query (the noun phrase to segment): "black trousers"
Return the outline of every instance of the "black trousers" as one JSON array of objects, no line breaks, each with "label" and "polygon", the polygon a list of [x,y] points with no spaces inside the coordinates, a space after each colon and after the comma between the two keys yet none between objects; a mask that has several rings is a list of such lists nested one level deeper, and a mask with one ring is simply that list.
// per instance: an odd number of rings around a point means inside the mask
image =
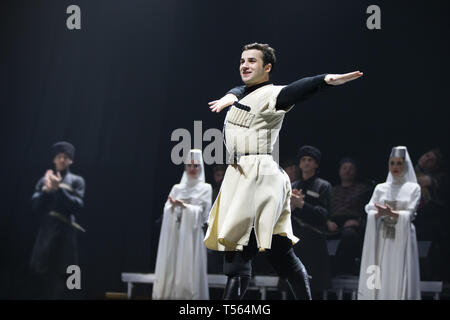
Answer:
[{"label": "black trousers", "polygon": [[[274,235],[272,239],[271,249],[266,250],[266,257],[271,265],[277,273],[279,277],[284,279],[293,273],[300,271],[302,268],[302,264],[299,258],[295,254],[291,240],[286,237],[278,235]],[[251,277],[252,271],[251,260],[257,255],[258,251],[255,234],[252,230],[248,245],[244,247],[243,251],[229,251],[225,252],[224,261],[224,274],[230,277],[237,276],[246,276]]]},{"label": "black trousers", "polygon": [[338,275],[338,274],[342,274],[359,275],[359,271],[360,264],[356,262],[361,260],[363,245],[364,236],[362,228],[358,227],[348,227],[342,229],[340,240],[341,240],[337,249],[335,257],[335,268],[334,273]]},{"label": "black trousers", "polygon": [[44,299],[62,299],[70,295],[70,290],[67,289],[66,280],[69,275],[66,272],[68,265],[78,265],[78,259],[76,231],[73,227],[53,217],[46,215],[43,220],[33,249],[31,260],[31,270],[38,283],[39,289],[39,298]]}]

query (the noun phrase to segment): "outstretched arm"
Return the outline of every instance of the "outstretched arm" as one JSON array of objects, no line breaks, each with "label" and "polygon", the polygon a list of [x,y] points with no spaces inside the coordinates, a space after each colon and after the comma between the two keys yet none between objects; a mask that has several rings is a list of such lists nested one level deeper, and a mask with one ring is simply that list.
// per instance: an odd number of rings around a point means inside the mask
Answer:
[{"label": "outstretched arm", "polygon": [[306,77],[298,80],[286,86],[282,89],[277,97],[277,101],[275,109],[280,110],[286,110],[291,106],[295,104],[305,100],[316,93],[327,87],[331,85],[326,82],[325,79],[327,75],[324,74],[311,77]]},{"label": "outstretched arm", "polygon": [[[363,73],[359,71],[343,74],[326,74],[310,77],[303,78],[292,83],[283,88],[277,98],[277,102],[276,109],[285,109],[294,104],[306,99],[315,93],[328,86],[334,86],[343,84],[361,77]],[[236,101],[244,91],[245,87],[243,86],[239,86],[230,90],[225,96],[220,99],[209,102],[211,111],[218,112],[231,105]]]},{"label": "outstretched arm", "polygon": [[232,94],[238,98],[239,100],[244,93],[245,91],[245,85],[241,85],[233,88],[226,93],[228,94]]},{"label": "outstretched arm", "polygon": [[327,84],[332,85],[340,85],[345,83],[356,79],[362,76],[363,74],[362,72],[358,71],[348,73],[344,74],[327,74],[324,80]]},{"label": "outstretched arm", "polygon": [[212,101],[208,103],[212,112],[219,112],[233,104],[234,102],[239,100],[237,96],[233,93],[229,93],[224,96],[221,99]]},{"label": "outstretched arm", "polygon": [[280,92],[277,98],[277,103],[275,107],[278,110],[285,110],[296,103],[303,101],[324,88],[331,86],[340,85],[358,78],[364,74],[356,70],[355,72],[343,74],[324,74],[312,77],[303,78],[292,83],[284,87]]},{"label": "outstretched arm", "polygon": [[233,88],[227,92],[227,94],[223,97],[221,99],[212,101],[208,103],[210,106],[211,111],[215,112],[219,112],[233,104],[234,102],[239,100],[245,91],[245,85],[241,85],[243,86],[238,86]]}]

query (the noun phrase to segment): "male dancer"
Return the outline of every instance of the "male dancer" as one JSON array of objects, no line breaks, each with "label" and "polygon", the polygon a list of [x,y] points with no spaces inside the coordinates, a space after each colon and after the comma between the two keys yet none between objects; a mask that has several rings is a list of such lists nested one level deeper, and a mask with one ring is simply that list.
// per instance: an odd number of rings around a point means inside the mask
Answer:
[{"label": "male dancer", "polygon": [[299,239],[293,235],[290,213],[290,198],[297,196],[292,194],[289,178],[273,159],[271,153],[279,133],[285,113],[296,103],[327,86],[342,84],[362,76],[360,71],[344,74],[330,74],[301,79],[287,86],[272,85],[269,81],[269,75],[276,62],[274,50],[266,44],[253,43],[243,47],[240,62],[240,74],[245,86],[235,88],[223,98],[209,103],[211,111],[218,112],[231,105],[225,120],[224,130],[227,149],[235,160],[227,169],[220,191],[210,213],[207,232],[204,242],[209,249],[221,251],[225,251],[224,273],[229,277],[223,299],[242,299],[247,289],[251,273],[251,258],[259,251],[267,250],[267,257],[279,276],[286,279],[293,294],[298,299],[311,299],[306,270],[293,250],[293,246]]},{"label": "male dancer", "polygon": [[55,170],[47,170],[46,174],[38,182],[32,198],[33,209],[40,215],[42,220],[32,254],[31,263],[32,272],[41,277],[41,298],[52,299],[62,299],[68,291],[66,287],[67,266],[78,264],[76,230],[85,231],[82,227],[75,222],[75,216],[84,205],[83,199],[85,190],[85,183],[83,177],[70,173],[69,168],[74,159],[75,149],[73,145],[65,141],[55,143],[52,148],[52,153]]}]

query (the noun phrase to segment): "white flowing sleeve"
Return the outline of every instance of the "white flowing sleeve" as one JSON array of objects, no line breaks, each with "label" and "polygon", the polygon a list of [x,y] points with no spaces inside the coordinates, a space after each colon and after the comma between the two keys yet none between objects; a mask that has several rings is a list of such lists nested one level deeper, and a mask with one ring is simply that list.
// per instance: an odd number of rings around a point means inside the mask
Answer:
[{"label": "white flowing sleeve", "polygon": [[[186,208],[183,209],[183,219],[192,219],[194,228],[198,228],[200,226],[201,222],[202,207],[201,205],[193,204],[186,204]],[[186,215],[187,213],[189,216],[188,218]]]},{"label": "white flowing sleeve", "polygon": [[381,188],[380,190],[380,185],[377,185],[368,204],[365,206],[365,210],[369,217],[370,216],[374,216],[378,211],[375,206],[375,203],[380,203],[380,199],[382,194]]},{"label": "white flowing sleeve", "polygon": [[403,210],[398,211],[399,215],[404,216],[410,219],[411,220],[413,220],[415,216],[417,208],[420,202],[421,194],[420,186],[416,183],[415,186],[413,190],[413,192],[411,192],[407,208]]},{"label": "white flowing sleeve", "polygon": [[191,205],[193,204],[187,205],[193,210],[200,215],[198,216],[199,221],[202,225],[207,222],[210,209],[211,209],[212,203],[212,188],[210,184],[205,183],[204,187],[200,195],[199,196],[199,200],[200,200],[197,205]]},{"label": "white flowing sleeve", "polygon": [[195,216],[196,226],[203,226],[203,224],[207,222],[209,212],[211,208],[212,188],[210,184],[205,184],[204,188],[199,196],[199,201],[195,204],[186,204],[186,209],[184,209],[185,212],[193,214]]},{"label": "white flowing sleeve", "polygon": [[[174,185],[171,190],[169,194],[171,197],[176,198],[177,190],[177,185]],[[164,211],[165,211],[172,208],[173,205],[171,203],[168,198],[167,198],[166,202],[164,206]]]}]

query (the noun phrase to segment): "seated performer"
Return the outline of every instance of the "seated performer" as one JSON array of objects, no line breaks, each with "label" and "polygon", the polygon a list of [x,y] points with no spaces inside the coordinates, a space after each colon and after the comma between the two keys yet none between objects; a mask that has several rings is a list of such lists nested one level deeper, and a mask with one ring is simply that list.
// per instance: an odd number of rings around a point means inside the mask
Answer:
[{"label": "seated performer", "polygon": [[204,235],[203,226],[206,221],[211,205],[212,186],[205,182],[205,174],[201,150],[192,149],[186,159],[185,169],[180,183],[173,186],[165,205],[157,255],[155,271],[155,282],[153,288],[153,299],[208,300],[209,296],[207,276],[207,255],[205,246],[202,242]]},{"label": "seated performer", "polygon": [[293,105],[329,85],[339,85],[363,76],[359,71],[341,75],[322,75],[301,79],[287,86],[272,85],[269,81],[269,74],[274,66],[276,60],[273,48],[266,44],[253,43],[243,47],[240,62],[240,74],[245,86],[235,88],[223,98],[209,103],[211,111],[218,112],[230,106],[224,123],[225,144],[234,162],[227,167],[222,186],[209,215],[207,233],[204,241],[207,247],[212,250],[225,251],[224,273],[229,277],[223,299],[242,299],[246,291],[251,275],[251,260],[257,252],[267,250],[267,256],[278,275],[286,280],[296,299],[310,299],[309,283],[306,271],[299,259],[294,253],[293,246],[299,239],[293,235],[290,208],[291,186],[288,176],[274,160],[271,154],[279,133],[285,113],[292,109]]},{"label": "seated performer", "polygon": [[367,185],[357,181],[357,176],[358,168],[355,160],[347,157],[341,160],[339,166],[339,170],[340,184],[333,186],[332,190],[331,205],[331,212],[328,223],[329,231],[338,230],[335,234],[330,235],[328,239],[338,239],[340,240],[335,257],[335,268],[334,273],[338,275],[359,275],[359,263],[362,252],[362,248],[365,226],[365,216],[364,209],[365,205],[369,200],[373,190]]},{"label": "seated performer", "polygon": [[420,285],[419,258],[415,229],[412,223],[421,197],[421,191],[406,147],[393,147],[389,160],[389,172],[386,183],[377,184],[370,201],[366,206],[367,221],[360,272],[358,299],[363,300],[421,300]]}]

